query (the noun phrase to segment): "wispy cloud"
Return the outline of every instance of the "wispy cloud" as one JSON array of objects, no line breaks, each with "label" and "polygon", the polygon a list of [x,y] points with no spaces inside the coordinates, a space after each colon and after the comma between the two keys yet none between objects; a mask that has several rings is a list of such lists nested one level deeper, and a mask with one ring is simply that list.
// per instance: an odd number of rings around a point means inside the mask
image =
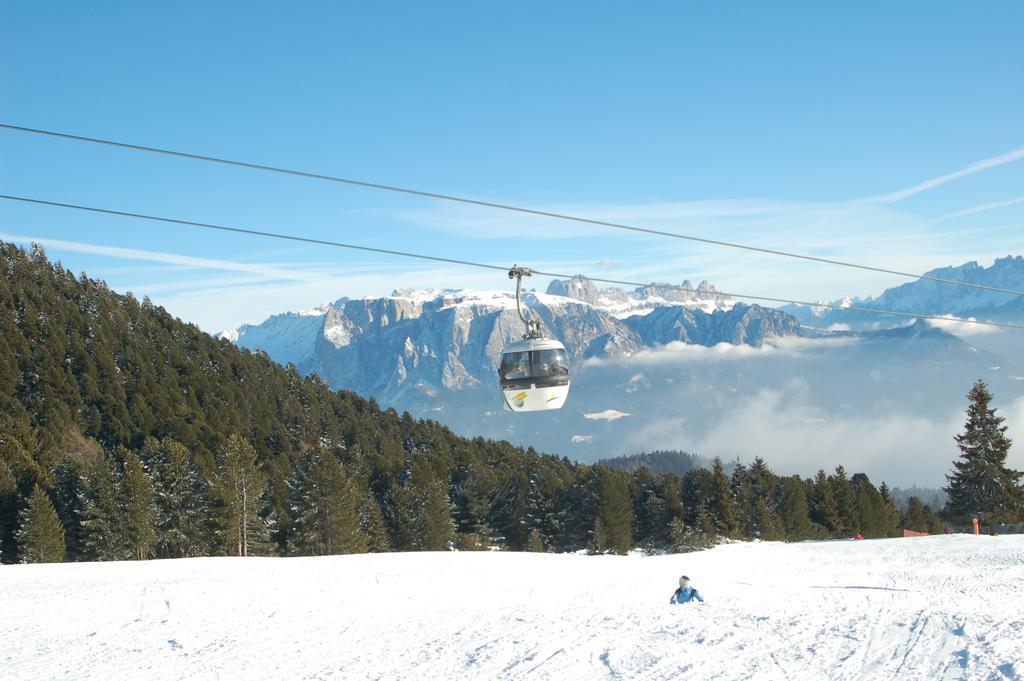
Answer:
[{"label": "wispy cloud", "polygon": [[929,190],[961,178],[969,176],[986,170],[1024,159],[1024,147],[1019,147],[1013,150],[997,156],[973,162],[959,170],[927,180],[897,191],[867,199],[869,201],[881,203],[892,203],[900,201],[918,193]]},{"label": "wispy cloud", "polygon": [[938,218],[936,222],[951,220],[1017,204],[1024,203],[1024,196],[1002,201],[983,204],[949,213]]},{"label": "wispy cloud", "polygon": [[164,252],[101,245],[89,243],[54,239],[42,237],[0,233],[0,239],[15,243],[37,243],[47,248],[139,261],[157,262],[188,268],[210,270],[221,270],[257,274],[267,279],[305,281],[310,280],[310,274],[300,269],[291,269],[268,265],[197,257]]}]

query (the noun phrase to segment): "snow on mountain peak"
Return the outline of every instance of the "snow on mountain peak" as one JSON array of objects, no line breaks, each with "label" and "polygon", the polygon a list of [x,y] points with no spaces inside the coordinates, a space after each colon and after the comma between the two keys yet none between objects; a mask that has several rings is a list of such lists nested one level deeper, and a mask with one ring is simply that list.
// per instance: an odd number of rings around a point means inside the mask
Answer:
[{"label": "snow on mountain peak", "polygon": [[303,310],[300,310],[295,313],[299,316],[312,317],[320,316],[324,315],[331,306],[331,303],[325,302],[319,306]]},{"label": "snow on mountain peak", "polygon": [[621,319],[632,316],[648,314],[657,307],[685,307],[691,309],[700,309],[708,313],[718,310],[728,310],[735,306],[735,300],[721,294],[708,281],[701,281],[696,288],[686,279],[678,286],[665,283],[654,283],[628,291],[618,288],[598,289],[592,281],[580,274],[568,280],[553,280],[547,290],[547,294],[579,300]]}]

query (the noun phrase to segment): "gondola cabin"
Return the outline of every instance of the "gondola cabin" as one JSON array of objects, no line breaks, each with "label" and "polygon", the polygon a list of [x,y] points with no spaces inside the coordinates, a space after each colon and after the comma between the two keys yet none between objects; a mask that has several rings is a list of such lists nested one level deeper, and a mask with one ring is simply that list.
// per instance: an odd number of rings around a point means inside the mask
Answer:
[{"label": "gondola cabin", "polygon": [[516,412],[542,411],[562,408],[571,386],[566,351],[559,341],[543,338],[533,338],[511,343],[504,347],[499,370],[500,383],[505,409]]}]

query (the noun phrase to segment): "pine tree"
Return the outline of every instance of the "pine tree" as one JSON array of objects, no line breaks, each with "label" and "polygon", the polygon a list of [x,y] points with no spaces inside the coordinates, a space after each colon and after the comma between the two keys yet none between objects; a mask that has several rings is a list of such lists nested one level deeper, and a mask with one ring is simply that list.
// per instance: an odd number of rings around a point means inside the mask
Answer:
[{"label": "pine tree", "polygon": [[428,484],[423,497],[419,521],[419,539],[423,550],[437,551],[448,549],[454,537],[454,523],[451,516],[451,507],[447,485],[439,479],[434,479]]},{"label": "pine tree", "polygon": [[39,465],[34,456],[39,448],[38,440],[26,414],[16,419],[0,413],[0,556],[4,561],[13,562],[17,559],[18,551],[16,536],[19,524],[19,513],[27,504],[32,489],[37,484],[49,487],[46,471]]},{"label": "pine tree", "polygon": [[736,501],[737,517],[740,532],[744,538],[751,539],[757,537],[756,497],[750,473],[744,464],[738,464],[734,470],[731,480],[731,488],[733,496]]},{"label": "pine tree", "polygon": [[528,474],[527,489],[525,503],[525,521],[529,530],[527,536],[527,550],[534,550],[534,530],[539,537],[543,547],[551,544],[553,538],[558,531],[558,523],[556,509],[556,503],[561,495],[559,492],[560,482],[554,475],[550,475],[548,470],[545,466],[539,465],[531,468]]},{"label": "pine tree", "polygon": [[367,539],[360,527],[360,496],[354,484],[347,477],[343,465],[334,454],[317,449],[311,452],[301,466],[294,483],[292,509],[294,520],[292,543],[296,553],[307,555],[326,555],[365,552],[367,548]]},{"label": "pine tree", "polygon": [[668,543],[668,531],[669,516],[667,503],[658,493],[657,489],[653,485],[637,491],[643,496],[636,501],[636,541],[649,552]]},{"label": "pine tree", "polygon": [[834,536],[838,535],[842,528],[842,524],[837,503],[833,491],[832,486],[824,470],[819,469],[815,477],[809,502],[809,509],[811,520],[824,528],[830,534]]},{"label": "pine tree", "polygon": [[255,448],[238,435],[231,435],[222,453],[222,463],[216,482],[215,493],[219,503],[220,534],[222,547],[231,555],[246,556],[259,553],[266,549],[269,542],[269,534],[266,523],[260,515],[267,486],[267,478],[258,466]]},{"label": "pine tree", "polygon": [[596,467],[598,504],[594,533],[594,549],[598,552],[612,552],[625,555],[632,546],[632,533],[633,509],[628,487],[624,474],[601,467]]},{"label": "pine tree", "polygon": [[882,515],[884,526],[884,536],[891,537],[897,536],[900,523],[900,516],[899,511],[892,496],[889,488],[884,481],[879,488],[879,493],[883,506],[882,511]]},{"label": "pine tree", "polygon": [[84,531],[83,480],[90,466],[96,458],[103,455],[102,447],[96,441],[84,436],[76,429],[70,429],[63,434],[59,452],[59,458],[53,470],[53,480],[52,497],[56,511],[65,530],[66,555],[68,560],[80,560],[86,555],[83,543]]},{"label": "pine tree", "polygon": [[927,522],[924,515],[922,501],[916,496],[911,496],[908,500],[906,509],[902,519],[902,526],[907,529],[918,532],[928,532]]},{"label": "pine tree", "polygon": [[750,467],[749,472],[755,495],[765,499],[773,498],[778,478],[768,467],[763,458],[756,456]]},{"label": "pine tree", "polygon": [[368,551],[377,553],[382,552],[387,552],[391,550],[391,543],[380,506],[377,502],[372,492],[368,490],[364,493],[360,511],[360,530],[366,537]]},{"label": "pine tree", "polygon": [[575,479],[567,490],[562,503],[563,508],[560,517],[561,534],[557,540],[557,549],[561,551],[573,551],[581,549],[593,549],[595,545],[593,533],[596,527],[597,509],[597,496],[594,492],[593,475],[594,467],[583,466],[578,469]]},{"label": "pine tree", "polygon": [[82,463],[65,457],[55,468],[53,477],[54,481],[52,493],[55,509],[63,527],[67,559],[72,561],[81,559],[84,555],[83,536],[84,530],[82,523],[84,512],[82,482]]},{"label": "pine tree", "polygon": [[767,541],[779,541],[785,539],[785,535],[784,530],[775,512],[763,498],[758,498],[756,502],[756,512],[758,537],[762,540]]},{"label": "pine tree", "polygon": [[17,533],[21,563],[40,563],[63,562],[65,555],[64,531],[53,506],[48,496],[39,485],[35,485],[27,507],[20,513],[20,528]]},{"label": "pine tree", "polygon": [[492,500],[496,494],[497,483],[493,471],[487,468],[471,468],[464,464],[459,469],[454,486],[454,518],[458,535],[459,548],[466,550],[477,550],[485,548],[492,543],[492,533],[489,522]]},{"label": "pine tree", "polygon": [[922,514],[927,532],[930,534],[940,534],[944,533],[944,525],[929,505],[923,505]]},{"label": "pine tree", "polygon": [[156,535],[155,528],[156,510],[149,478],[146,475],[139,457],[134,452],[124,451],[121,456],[124,468],[125,509],[128,539],[134,557],[141,560],[152,556],[156,543]]},{"label": "pine tree", "polygon": [[451,514],[451,507],[446,484],[436,477],[425,455],[417,453],[410,462],[401,485],[394,490],[395,502],[395,546],[399,550],[434,551],[445,549],[454,538],[454,524]]},{"label": "pine tree", "polygon": [[886,521],[884,505],[880,494],[864,473],[858,473],[851,477],[851,486],[854,492],[854,499],[858,529],[861,534],[866,537],[886,537]]},{"label": "pine tree", "polygon": [[953,463],[954,471],[947,476],[948,484],[946,491],[949,498],[947,512],[953,518],[964,519],[975,514],[981,516],[983,522],[1015,522],[1024,512],[1024,489],[1021,485],[1022,473],[1006,467],[1005,461],[1012,442],[1005,434],[1007,429],[1003,417],[996,415],[996,409],[989,406],[993,398],[985,383],[979,379],[968,394],[969,404],[964,432],[953,436],[962,455]]},{"label": "pine tree", "polygon": [[812,529],[809,517],[806,491],[803,481],[797,476],[783,478],[780,482],[780,513],[783,527],[788,541],[798,541],[810,538],[812,533]]},{"label": "pine tree", "polygon": [[840,465],[836,467],[834,476],[830,477],[830,484],[835,501],[839,521],[838,534],[843,535],[852,535],[858,532],[859,519],[857,513],[856,502],[854,490],[846,474],[844,467]]},{"label": "pine tree", "polygon": [[82,480],[81,493],[83,552],[85,559],[95,561],[128,560],[134,557],[125,502],[126,497],[123,478],[109,453],[103,452],[87,464],[87,468]]},{"label": "pine tree", "polygon": [[210,507],[209,489],[206,481],[187,448],[181,443],[171,438],[165,438],[160,441],[150,438],[145,443],[140,455],[144,467],[151,481],[155,508],[156,555],[166,558],[175,558],[207,555],[211,548]]},{"label": "pine tree", "polygon": [[720,457],[715,457],[712,471],[713,479],[709,497],[707,501],[709,510],[715,518],[717,534],[730,538],[735,538],[739,533],[739,527],[732,495],[732,491],[729,480],[724,471],[724,467]]}]

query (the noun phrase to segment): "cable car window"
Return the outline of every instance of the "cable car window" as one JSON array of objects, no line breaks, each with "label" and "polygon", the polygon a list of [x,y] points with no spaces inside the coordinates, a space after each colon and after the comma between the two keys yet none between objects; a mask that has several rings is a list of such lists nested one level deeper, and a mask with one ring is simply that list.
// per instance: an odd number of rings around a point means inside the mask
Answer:
[{"label": "cable car window", "polygon": [[530,352],[512,352],[503,355],[499,372],[501,377],[506,380],[528,378],[530,375]]},{"label": "cable car window", "polygon": [[538,377],[563,376],[569,374],[567,360],[565,351],[561,349],[551,349],[547,350],[538,350],[532,351],[532,375]]}]

